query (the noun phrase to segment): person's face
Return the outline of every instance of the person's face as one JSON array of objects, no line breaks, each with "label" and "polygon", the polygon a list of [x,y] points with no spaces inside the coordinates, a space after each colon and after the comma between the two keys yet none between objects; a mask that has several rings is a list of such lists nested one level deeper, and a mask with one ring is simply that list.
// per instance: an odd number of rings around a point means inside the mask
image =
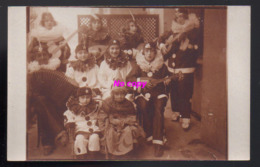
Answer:
[{"label": "person's face", "polygon": [[185,23],[185,19],[183,15],[181,15],[176,18],[176,22],[182,25]]},{"label": "person's face", "polygon": [[82,61],[85,61],[88,57],[89,55],[87,51],[85,50],[81,50],[77,52],[77,58]]},{"label": "person's face", "polygon": [[95,22],[94,20],[91,24],[92,28],[92,30],[97,31],[99,31],[101,28],[101,22],[97,20]]},{"label": "person's face", "polygon": [[115,92],[114,95],[114,100],[119,103],[124,101],[125,97],[125,94],[121,92]]},{"label": "person's face", "polygon": [[144,52],[145,60],[149,62],[152,62],[155,58],[155,50],[149,49],[145,49]]},{"label": "person's face", "polygon": [[120,53],[120,47],[117,45],[111,45],[109,48],[109,52],[112,57],[114,58],[118,57],[118,56]]},{"label": "person's face", "polygon": [[44,27],[49,30],[51,30],[53,28],[54,24],[54,22],[50,16],[45,16],[44,19]]},{"label": "person's face", "polygon": [[129,32],[133,34],[136,33],[137,29],[137,25],[136,27],[135,23],[131,22],[129,24]]},{"label": "person's face", "polygon": [[91,99],[92,98],[88,95],[81,95],[83,96],[79,96],[79,103],[82,105],[88,105],[90,103]]}]

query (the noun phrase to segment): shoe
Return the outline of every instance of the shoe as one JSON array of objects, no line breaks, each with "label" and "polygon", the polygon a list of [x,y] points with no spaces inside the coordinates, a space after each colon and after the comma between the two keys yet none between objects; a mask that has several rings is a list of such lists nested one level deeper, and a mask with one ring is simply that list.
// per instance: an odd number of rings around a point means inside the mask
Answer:
[{"label": "shoe", "polygon": [[163,154],[164,153],[163,146],[158,144],[154,144],[154,156],[157,157],[161,157]]},{"label": "shoe", "polygon": [[173,112],[172,116],[171,117],[172,121],[178,121],[180,117],[180,112]]},{"label": "shoe", "polygon": [[151,145],[152,143],[152,141],[153,137],[151,136],[146,138],[146,143],[147,145]]},{"label": "shoe", "polygon": [[182,118],[181,123],[182,128],[188,130],[190,126],[190,118]]},{"label": "shoe", "polygon": [[69,138],[67,132],[65,130],[61,131],[57,136],[56,135],[55,142],[57,145],[60,144],[63,146],[67,146],[65,145],[69,142]]},{"label": "shoe", "polygon": [[49,145],[45,145],[44,147],[43,145],[43,152],[44,156],[50,155],[53,151],[53,146]]}]

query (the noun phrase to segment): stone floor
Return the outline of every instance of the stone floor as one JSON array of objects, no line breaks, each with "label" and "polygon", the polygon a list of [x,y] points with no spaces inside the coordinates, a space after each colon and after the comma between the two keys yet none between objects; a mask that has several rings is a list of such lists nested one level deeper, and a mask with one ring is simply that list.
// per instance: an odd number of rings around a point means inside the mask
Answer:
[{"label": "stone floor", "polygon": [[[213,149],[209,147],[200,140],[200,122],[193,117],[191,119],[191,128],[188,132],[183,130],[178,122],[172,122],[170,119],[171,114],[169,102],[166,107],[165,114],[165,122],[166,134],[168,141],[163,156],[158,158],[153,155],[154,151],[152,145],[142,145],[135,157],[138,157],[138,160],[225,160],[226,156]],[[37,127],[35,123],[28,131],[28,160],[69,160],[73,159],[72,149],[72,145],[68,145],[64,147],[58,146],[51,155],[45,156],[42,153],[42,147],[37,148]],[[129,158],[129,160],[134,160],[133,158]]]}]

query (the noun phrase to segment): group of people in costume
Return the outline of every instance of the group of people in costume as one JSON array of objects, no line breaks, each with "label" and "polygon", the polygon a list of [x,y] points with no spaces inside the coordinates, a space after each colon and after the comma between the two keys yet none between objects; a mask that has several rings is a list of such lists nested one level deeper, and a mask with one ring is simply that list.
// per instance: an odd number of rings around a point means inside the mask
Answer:
[{"label": "group of people in costume", "polygon": [[[188,129],[190,124],[191,102],[193,87],[193,76],[196,65],[196,60],[199,54],[199,41],[198,36],[199,20],[196,15],[182,8],[177,10],[173,21],[171,30],[164,33],[157,40],[151,41],[145,41],[141,29],[137,24],[135,20],[129,20],[126,27],[120,32],[121,38],[117,39],[113,39],[108,32],[102,25],[102,19],[94,14],[91,18],[89,27],[81,27],[79,31],[83,36],[75,50],[75,60],[68,61],[72,51],[63,36],[58,24],[50,13],[43,13],[41,23],[39,28],[31,33],[32,39],[28,48],[28,72],[31,73],[42,69],[55,70],[62,72],[69,78],[75,81],[79,87],[76,93],[72,94],[66,104],[67,110],[63,112],[64,122],[64,130],[56,136],[66,137],[66,133],[72,129],[74,132],[74,152],[77,158],[83,159],[87,157],[95,157],[103,153],[112,156],[122,156],[131,153],[141,141],[154,146],[154,155],[158,157],[162,156],[164,151],[164,145],[167,140],[164,125],[164,110],[170,93],[171,106],[173,112],[172,121],[180,120],[182,128]],[[120,87],[114,86],[114,82],[119,80],[122,82],[147,82],[145,88],[127,87]],[[55,147],[47,143],[44,147],[44,154],[49,155]],[[105,51],[91,51],[91,47],[96,45],[105,45]],[[58,139],[55,136],[53,140]],[[102,55],[98,56],[97,52]]]}]

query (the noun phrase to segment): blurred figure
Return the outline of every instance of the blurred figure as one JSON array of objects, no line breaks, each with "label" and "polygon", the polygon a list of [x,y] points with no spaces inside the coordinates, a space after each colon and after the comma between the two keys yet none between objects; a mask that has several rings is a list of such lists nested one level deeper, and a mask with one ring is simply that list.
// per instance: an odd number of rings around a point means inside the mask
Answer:
[{"label": "blurred figure", "polygon": [[68,59],[70,55],[70,48],[66,42],[64,41],[63,32],[63,27],[59,26],[55,20],[54,19],[51,13],[45,11],[42,15],[39,27],[36,28],[31,31],[31,41],[28,47],[28,71],[31,72],[38,71],[36,70],[43,69],[57,70],[65,73],[66,69],[66,65],[68,61]]}]

